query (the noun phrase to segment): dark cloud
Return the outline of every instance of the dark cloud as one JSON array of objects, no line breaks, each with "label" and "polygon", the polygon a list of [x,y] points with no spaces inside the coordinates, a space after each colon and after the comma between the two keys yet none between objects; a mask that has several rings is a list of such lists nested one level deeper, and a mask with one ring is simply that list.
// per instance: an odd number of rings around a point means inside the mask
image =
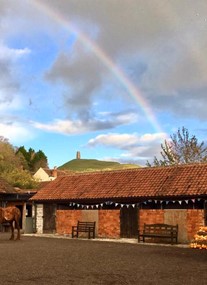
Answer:
[{"label": "dark cloud", "polygon": [[76,44],[74,48],[74,53],[69,55],[65,53],[61,53],[56,60],[50,70],[46,73],[45,77],[48,81],[53,82],[61,82],[65,84],[66,89],[63,96],[64,100],[66,109],[68,109],[70,113],[77,112],[80,116],[85,115],[90,112],[91,106],[95,95],[95,91],[100,88],[103,68],[97,58],[93,56],[93,54],[89,53],[82,48],[76,50]]},{"label": "dark cloud", "polygon": [[[120,64],[123,70],[131,81],[139,88],[155,110],[168,110],[173,114],[184,116],[183,111],[188,116],[191,106],[195,107],[190,117],[207,118],[204,108],[199,107],[206,105],[206,96],[201,90],[206,84],[207,65],[205,48],[207,43],[205,33],[207,26],[204,10],[207,9],[207,1],[196,3],[185,1],[153,1],[135,0],[131,1],[109,0],[101,1],[87,0],[71,1],[43,1],[54,11],[58,11],[65,20],[71,21],[83,33],[95,43],[110,59],[115,64]],[[80,113],[84,112],[84,106],[87,110],[93,108],[92,103],[94,98],[104,85],[108,84],[107,77],[111,70],[107,72],[100,59],[84,45],[84,41],[80,41],[73,46],[72,52],[67,54],[61,53],[47,74],[47,79],[53,81],[61,80],[70,90],[64,97],[66,105]],[[194,90],[197,92],[189,92],[189,88]],[[200,101],[196,100],[200,96]]]}]

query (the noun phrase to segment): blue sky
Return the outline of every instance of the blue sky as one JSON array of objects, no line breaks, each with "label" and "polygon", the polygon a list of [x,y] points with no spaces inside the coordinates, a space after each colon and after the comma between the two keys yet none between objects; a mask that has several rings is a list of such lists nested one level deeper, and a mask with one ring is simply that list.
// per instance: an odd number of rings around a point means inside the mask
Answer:
[{"label": "blue sky", "polygon": [[207,115],[206,109],[207,97],[207,2],[203,0],[194,1],[188,0],[112,0],[63,0],[56,1],[50,0],[18,0],[0,0],[0,112],[1,116],[0,135],[8,139],[16,147],[24,145],[26,149],[33,147],[37,152],[40,148],[48,156],[49,167],[59,166],[70,160],[75,158],[77,150],[81,152],[81,157],[145,165],[147,160],[151,161],[154,156],[159,156],[160,144],[179,128],[184,126],[201,141],[206,141],[207,137],[206,127]]}]

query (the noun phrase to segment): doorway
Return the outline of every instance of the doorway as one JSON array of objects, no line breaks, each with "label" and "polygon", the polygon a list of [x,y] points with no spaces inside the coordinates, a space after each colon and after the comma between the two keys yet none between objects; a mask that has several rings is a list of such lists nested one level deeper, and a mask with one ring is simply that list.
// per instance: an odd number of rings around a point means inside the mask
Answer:
[{"label": "doorway", "polygon": [[56,204],[44,204],[43,207],[43,233],[55,233],[56,231]]},{"label": "doorway", "polygon": [[130,206],[131,207],[124,207],[120,209],[120,234],[121,238],[137,238],[138,234],[138,208],[134,208]]}]

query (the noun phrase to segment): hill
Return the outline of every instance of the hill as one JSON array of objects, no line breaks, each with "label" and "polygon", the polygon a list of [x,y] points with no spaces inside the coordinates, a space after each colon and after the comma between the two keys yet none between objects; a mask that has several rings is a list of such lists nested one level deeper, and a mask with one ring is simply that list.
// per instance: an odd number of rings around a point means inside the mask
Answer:
[{"label": "hill", "polygon": [[91,171],[110,170],[116,170],[130,168],[138,168],[139,166],[140,165],[130,164],[121,164],[117,162],[106,161],[102,161],[94,159],[74,159],[66,163],[59,167],[57,168],[60,170],[66,170],[82,172],[87,171]]}]

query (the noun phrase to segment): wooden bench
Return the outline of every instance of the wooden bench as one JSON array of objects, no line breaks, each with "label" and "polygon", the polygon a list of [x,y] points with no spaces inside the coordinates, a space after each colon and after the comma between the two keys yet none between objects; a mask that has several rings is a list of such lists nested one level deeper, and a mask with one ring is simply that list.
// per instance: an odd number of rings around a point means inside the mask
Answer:
[{"label": "wooden bench", "polygon": [[176,244],[178,241],[178,225],[174,226],[175,225],[163,224],[144,224],[144,227],[142,235],[138,230],[138,243],[142,239],[143,242],[145,242],[145,238],[163,238],[170,239],[172,245],[175,241]]},{"label": "wooden bench", "polygon": [[96,222],[84,222],[78,221],[77,225],[76,226],[72,226],[72,238],[77,237],[77,238],[79,237],[79,233],[88,233],[88,239],[93,238],[95,238],[95,226]]}]

